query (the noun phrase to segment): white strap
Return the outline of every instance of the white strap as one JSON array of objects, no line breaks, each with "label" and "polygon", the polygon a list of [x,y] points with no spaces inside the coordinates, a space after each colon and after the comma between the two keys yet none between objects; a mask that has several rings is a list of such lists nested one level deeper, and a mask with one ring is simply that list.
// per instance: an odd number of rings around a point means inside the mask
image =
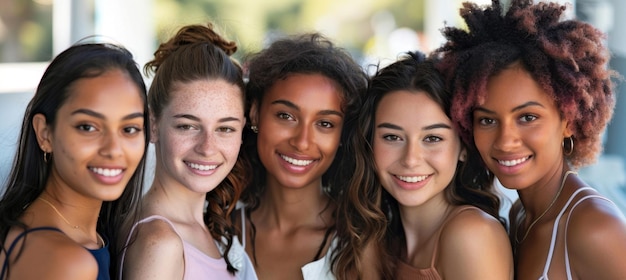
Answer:
[{"label": "white strap", "polygon": [[568,280],[572,279],[570,266],[568,254],[567,239],[567,230],[570,219],[570,218],[575,207],[579,205],[580,203],[589,198],[597,198],[605,200],[613,204],[615,204],[613,202],[606,198],[598,195],[589,195],[582,198],[573,205],[570,211],[566,221],[565,228],[565,236],[564,234],[565,242],[564,240],[565,246],[565,263],[567,276]]},{"label": "white strap", "polygon": [[555,248],[556,240],[558,229],[559,221],[567,209],[570,204],[577,194],[585,190],[594,190],[589,187],[584,187],[586,188],[581,188],[577,190],[571,195],[566,203],[560,212],[555,219],[553,227],[551,241],[547,259],[544,268],[542,275],[539,279],[542,280],[548,280],[548,273],[552,259]]}]

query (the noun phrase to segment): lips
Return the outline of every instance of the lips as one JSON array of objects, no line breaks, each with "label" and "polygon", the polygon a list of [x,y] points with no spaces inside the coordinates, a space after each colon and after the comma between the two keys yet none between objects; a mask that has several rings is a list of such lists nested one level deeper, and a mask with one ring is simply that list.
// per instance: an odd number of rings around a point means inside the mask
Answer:
[{"label": "lips", "polygon": [[189,162],[185,162],[187,166],[188,166],[193,169],[201,171],[204,171],[213,170],[217,168],[217,165],[205,165],[194,163]]},{"label": "lips", "polygon": [[396,177],[400,180],[404,182],[411,183],[421,182],[429,177],[428,175],[418,176],[404,176],[396,175]]},{"label": "lips", "polygon": [[307,166],[314,162],[314,160],[304,160],[292,158],[285,155],[280,154],[280,157],[287,162],[293,165],[303,167]]},{"label": "lips", "polygon": [[92,172],[102,176],[109,177],[113,177],[117,176],[123,172],[123,169],[119,169],[115,168],[114,169],[106,168],[93,167],[89,167],[89,168]]},{"label": "lips", "polygon": [[526,157],[512,160],[497,160],[499,164],[508,167],[512,167],[520,164],[530,159],[530,155]]}]

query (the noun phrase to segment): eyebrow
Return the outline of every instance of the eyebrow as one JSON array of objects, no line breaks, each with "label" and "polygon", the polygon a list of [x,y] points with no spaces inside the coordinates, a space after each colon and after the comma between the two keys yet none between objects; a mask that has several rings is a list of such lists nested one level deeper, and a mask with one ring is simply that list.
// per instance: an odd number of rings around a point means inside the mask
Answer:
[{"label": "eyebrow", "polygon": [[[277,104],[281,104],[291,108],[295,110],[300,111],[300,107],[297,105],[289,101],[280,99],[272,102],[271,103],[272,105]],[[323,110],[318,113],[318,115],[336,115],[343,118],[344,114],[338,111],[332,110]]]},{"label": "eyebrow", "polygon": [[[436,123],[422,128],[422,130],[426,131],[430,130],[443,128],[446,129],[452,129],[452,127],[446,124],[442,123]],[[375,127],[380,128],[385,128],[397,130],[403,130],[403,128],[397,125],[389,123],[382,123],[378,125]]]},{"label": "eyebrow", "polygon": [[[106,118],[103,114],[87,109],[79,109],[72,112],[71,115],[81,114],[85,114],[93,117],[105,120]],[[133,113],[125,116],[121,119],[125,120],[128,120],[138,118],[144,118],[144,114],[139,112],[135,113]]]},{"label": "eyebrow", "polygon": [[[543,105],[538,102],[532,101],[530,101],[515,107],[510,111],[513,112],[518,111],[527,107],[535,106],[539,106],[540,107],[545,108]],[[487,109],[483,107],[479,106],[475,108],[475,111],[479,111],[491,114],[495,114],[495,112]]]},{"label": "eyebrow", "polygon": [[[173,116],[175,118],[182,118],[187,119],[198,122],[201,122],[201,119],[193,115],[187,114],[178,114]],[[234,121],[239,122],[243,121],[239,118],[233,117],[226,117],[218,119],[218,122],[227,122]]]}]

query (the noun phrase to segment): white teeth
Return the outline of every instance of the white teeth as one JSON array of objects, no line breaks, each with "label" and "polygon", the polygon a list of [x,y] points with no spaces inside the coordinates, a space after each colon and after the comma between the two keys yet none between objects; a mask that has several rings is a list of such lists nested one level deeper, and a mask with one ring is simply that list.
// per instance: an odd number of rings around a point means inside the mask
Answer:
[{"label": "white teeth", "polygon": [[217,168],[217,165],[202,165],[194,163],[187,163],[188,166],[194,169],[202,171],[213,170]]},{"label": "white teeth", "polygon": [[426,175],[424,176],[395,176],[398,178],[402,181],[410,183],[414,183],[423,181],[424,180],[429,177]]},{"label": "white teeth", "polygon": [[530,158],[531,157],[527,157],[523,158],[514,160],[498,160],[499,164],[509,167],[517,165],[524,162]]},{"label": "white teeth", "polygon": [[293,165],[300,166],[306,166],[312,163],[315,160],[299,160],[285,156],[286,155],[281,155],[282,158],[286,161]]},{"label": "white teeth", "polygon": [[115,169],[97,168],[92,167],[89,169],[93,172],[106,177],[113,177],[118,175],[124,170],[120,169]]}]

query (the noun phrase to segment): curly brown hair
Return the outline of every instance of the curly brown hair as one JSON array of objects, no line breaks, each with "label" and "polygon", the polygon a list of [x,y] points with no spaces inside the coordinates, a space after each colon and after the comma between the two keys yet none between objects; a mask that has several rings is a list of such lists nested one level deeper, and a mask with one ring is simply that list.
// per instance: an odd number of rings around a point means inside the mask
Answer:
[{"label": "curly brown hair", "polygon": [[[426,57],[423,53],[416,51],[408,53],[397,61],[383,68],[378,69],[376,74],[372,77],[359,114],[357,125],[353,126],[348,133],[350,141],[347,147],[347,156],[342,159],[341,166],[348,167],[354,173],[340,199],[337,221],[338,252],[333,260],[334,273],[337,279],[356,279],[363,278],[362,271],[364,265],[376,265],[382,279],[393,279],[395,270],[406,242],[400,215],[399,202],[383,188],[376,174],[375,160],[372,149],[375,127],[375,115],[381,100],[389,93],[404,90],[415,92],[422,92],[439,105],[446,115],[450,117],[451,95],[447,90],[443,78],[435,67],[435,59]],[[477,167],[480,156],[476,150],[468,149],[466,162],[457,162],[455,175],[444,191],[446,201],[453,205],[474,205],[502,222],[498,212],[501,203],[491,183],[480,178],[485,176],[484,171]],[[364,251],[367,246],[373,246],[380,262],[376,264],[365,263]]]},{"label": "curly brown hair", "polygon": [[543,2],[535,4],[530,0],[513,0],[508,11],[504,14],[502,4],[497,0],[493,0],[490,6],[481,7],[473,3],[464,3],[460,13],[467,26],[467,30],[454,27],[447,27],[442,30],[447,42],[434,52],[443,58],[438,66],[445,75],[448,84],[453,92],[452,117],[465,141],[472,144],[473,109],[479,104],[483,102],[486,96],[486,87],[489,79],[513,63],[518,62],[531,74],[534,79],[554,101],[562,118],[568,121],[573,133],[574,143],[573,152],[564,156],[575,169],[594,162],[601,149],[601,135],[612,115],[615,102],[611,79],[615,72],[608,69],[607,64],[610,55],[604,43],[605,35],[600,31],[589,24],[576,20],[563,19],[566,6],[560,4]]},{"label": "curly brown hair", "polygon": [[[236,43],[226,40],[213,29],[213,24],[205,25],[188,25],[180,29],[177,34],[166,42],[161,44],[154,54],[154,59],[146,64],[144,68],[146,72],[154,72],[155,76],[148,93],[148,101],[151,111],[158,122],[163,110],[169,103],[173,88],[178,84],[204,79],[220,79],[237,86],[240,90],[242,104],[245,104],[245,94],[242,68],[236,60],[230,57],[237,49]],[[226,261],[228,270],[232,273],[236,271],[228,258],[228,253],[231,248],[235,231],[230,216],[244,188],[249,182],[250,175],[248,173],[251,168],[245,159],[239,157],[232,170],[222,182],[213,190],[205,195],[208,206],[204,215],[204,221],[214,239],[219,241],[226,239],[226,249],[223,255]]]}]

